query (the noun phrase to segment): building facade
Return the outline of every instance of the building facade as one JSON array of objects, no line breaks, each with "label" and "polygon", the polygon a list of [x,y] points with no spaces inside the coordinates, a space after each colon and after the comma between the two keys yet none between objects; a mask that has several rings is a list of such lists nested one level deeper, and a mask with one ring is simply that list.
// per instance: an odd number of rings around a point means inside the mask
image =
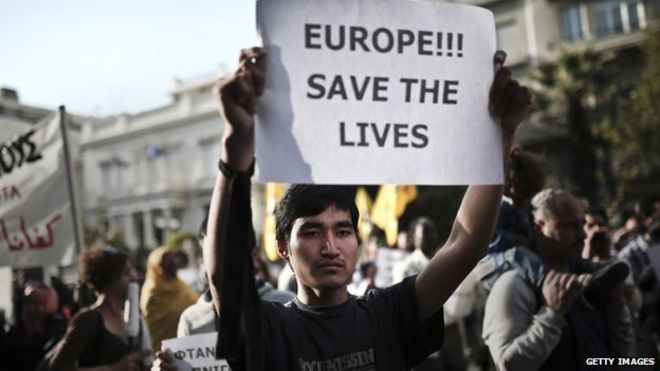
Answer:
[{"label": "building facade", "polygon": [[[217,171],[223,125],[212,95],[212,88],[215,78],[204,77],[178,82],[172,94],[172,103],[164,107],[134,115],[127,115],[91,121],[85,124],[82,133],[82,145],[85,221],[87,226],[100,229],[110,234],[118,233],[130,250],[141,248],[151,249],[162,244],[170,232],[178,230],[197,231],[207,212]],[[261,187],[255,186],[255,200],[261,193]],[[256,201],[253,209],[258,216],[259,205]]]},{"label": "building facade", "polygon": [[459,0],[458,2],[485,7],[494,12],[498,44],[498,48],[507,51],[508,55],[507,63],[514,67],[514,72],[521,76],[527,75],[542,60],[551,60],[557,57],[561,51],[589,48],[597,51],[616,50],[638,47],[645,37],[645,31],[656,26],[655,21],[660,4],[659,0],[602,0],[580,1],[545,0]]},{"label": "building facade", "polygon": [[[517,78],[529,84],[533,84],[530,76],[542,61],[554,61],[561,53],[568,51],[582,51],[588,49],[598,52],[613,52],[626,61],[627,66],[617,74],[620,81],[636,81],[642,68],[640,46],[647,36],[647,31],[658,27],[657,16],[660,5],[659,0],[529,0],[458,0],[458,2],[485,7],[492,11],[495,18],[498,48],[508,53],[507,64]],[[521,128],[517,139],[522,146],[540,156],[544,163],[551,185],[564,187],[570,184],[571,162],[572,152],[568,151],[569,135],[566,125],[561,122],[551,125],[541,119],[540,115],[534,113]]]}]

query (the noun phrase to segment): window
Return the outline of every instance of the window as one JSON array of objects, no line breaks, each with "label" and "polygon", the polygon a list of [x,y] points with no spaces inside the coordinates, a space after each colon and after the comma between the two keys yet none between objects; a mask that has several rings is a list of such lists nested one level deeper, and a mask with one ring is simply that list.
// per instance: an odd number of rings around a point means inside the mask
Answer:
[{"label": "window", "polygon": [[632,30],[641,29],[646,27],[644,8],[643,0],[600,0],[593,6],[593,13],[594,29],[596,36],[601,37],[628,32]]},{"label": "window", "polygon": [[148,173],[147,157],[143,156],[141,152],[135,153],[134,160],[135,166],[133,167],[135,182],[136,186],[142,188],[146,187],[146,183],[148,183],[148,177],[147,173]]},{"label": "window", "polygon": [[111,184],[112,186],[112,175],[111,173],[112,169],[110,164],[108,163],[102,163],[100,167],[101,168],[102,178],[102,188],[105,194],[109,193],[112,189]]},{"label": "window", "polygon": [[562,35],[565,40],[573,42],[580,41],[585,39],[585,26],[579,3],[564,7],[561,11],[562,27]]},{"label": "window", "polygon": [[628,1],[625,3],[627,15],[629,28],[631,30],[642,29],[646,27],[645,20],[644,10],[644,6],[643,2],[639,1]]},{"label": "window", "polygon": [[497,50],[506,50],[509,61],[514,61],[525,57],[527,41],[526,40],[526,35],[521,25],[513,20],[508,20],[510,21],[498,22],[496,26]]},{"label": "window", "polygon": [[600,37],[623,32],[623,28],[621,16],[621,9],[618,1],[606,1],[595,4],[594,9],[594,16],[595,34]]},{"label": "window", "polygon": [[123,180],[128,163],[115,155],[109,159],[101,162],[100,167],[102,175],[103,188],[104,192],[109,193],[119,190],[123,187]]},{"label": "window", "polygon": [[151,144],[146,146],[145,151],[146,156],[148,180],[147,181],[152,190],[154,186],[157,188],[166,185],[166,164],[168,155],[167,149],[162,145],[157,145]]}]

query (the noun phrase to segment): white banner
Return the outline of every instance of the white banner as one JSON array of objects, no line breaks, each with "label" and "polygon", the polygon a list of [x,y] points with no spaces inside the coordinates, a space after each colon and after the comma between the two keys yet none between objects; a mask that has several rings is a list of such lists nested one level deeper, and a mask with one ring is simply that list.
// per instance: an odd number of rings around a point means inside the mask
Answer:
[{"label": "white banner", "polygon": [[258,178],[262,181],[297,183],[370,184],[500,184],[503,179],[500,130],[487,111],[488,93],[494,75],[493,60],[496,46],[494,18],[489,10],[473,6],[435,2],[396,0],[259,0],[257,6],[257,22],[266,53],[266,90],[257,107],[256,145]]},{"label": "white banner", "polygon": [[56,113],[52,117],[40,123],[0,145],[0,266],[8,265],[15,268],[24,267],[35,267],[47,264],[70,265],[73,261],[75,249],[75,233],[69,194],[64,149],[59,117]]},{"label": "white banner", "polygon": [[162,341],[162,348],[174,357],[175,364],[178,371],[200,371],[204,370],[227,371],[231,370],[228,364],[224,359],[215,359],[215,351],[218,332],[211,332],[211,333],[195,335],[182,338],[175,338]]}]

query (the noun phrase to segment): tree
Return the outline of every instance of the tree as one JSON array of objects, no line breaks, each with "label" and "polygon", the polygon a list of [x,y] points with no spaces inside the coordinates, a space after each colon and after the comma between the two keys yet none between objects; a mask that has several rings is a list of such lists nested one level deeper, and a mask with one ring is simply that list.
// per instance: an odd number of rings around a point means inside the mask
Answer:
[{"label": "tree", "polygon": [[586,50],[582,51],[563,51],[556,60],[541,62],[532,76],[536,88],[535,93],[537,107],[541,114],[541,120],[547,125],[560,125],[565,127],[569,136],[566,150],[571,152],[570,174],[571,184],[567,187],[577,194],[586,197],[592,202],[597,204],[610,199],[614,182],[607,158],[609,153],[609,142],[598,134],[598,128],[604,117],[613,113],[606,108],[620,95],[621,86],[616,80],[619,64],[614,53]]},{"label": "tree", "polygon": [[616,201],[623,202],[660,192],[660,132],[660,63],[660,28],[650,33],[643,46],[644,69],[638,82],[623,106],[623,112],[619,120],[605,119],[597,134],[612,144],[612,165],[617,177],[617,184]]}]

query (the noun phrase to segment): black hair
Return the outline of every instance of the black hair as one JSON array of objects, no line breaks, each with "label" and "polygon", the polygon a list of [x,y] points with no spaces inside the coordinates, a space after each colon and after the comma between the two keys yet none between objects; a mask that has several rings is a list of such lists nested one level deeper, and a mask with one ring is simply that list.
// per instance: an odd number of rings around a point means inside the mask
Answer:
[{"label": "black hair", "polygon": [[585,214],[593,215],[597,215],[601,217],[602,218],[604,223],[607,225],[609,221],[609,218],[607,213],[605,209],[598,207],[591,207],[591,206],[586,210]]},{"label": "black hair", "polygon": [[79,262],[79,269],[82,280],[97,292],[101,292],[108,286],[117,280],[121,275],[125,267],[128,260],[127,255],[112,248],[91,248],[86,250],[80,255]]},{"label": "black hair", "polygon": [[354,201],[355,187],[349,186],[319,185],[298,185],[293,185],[286,191],[275,210],[276,226],[276,239],[288,241],[290,237],[292,228],[295,220],[301,217],[318,215],[332,205],[351,214],[351,219],[354,229],[357,235],[357,229],[359,213]]}]

